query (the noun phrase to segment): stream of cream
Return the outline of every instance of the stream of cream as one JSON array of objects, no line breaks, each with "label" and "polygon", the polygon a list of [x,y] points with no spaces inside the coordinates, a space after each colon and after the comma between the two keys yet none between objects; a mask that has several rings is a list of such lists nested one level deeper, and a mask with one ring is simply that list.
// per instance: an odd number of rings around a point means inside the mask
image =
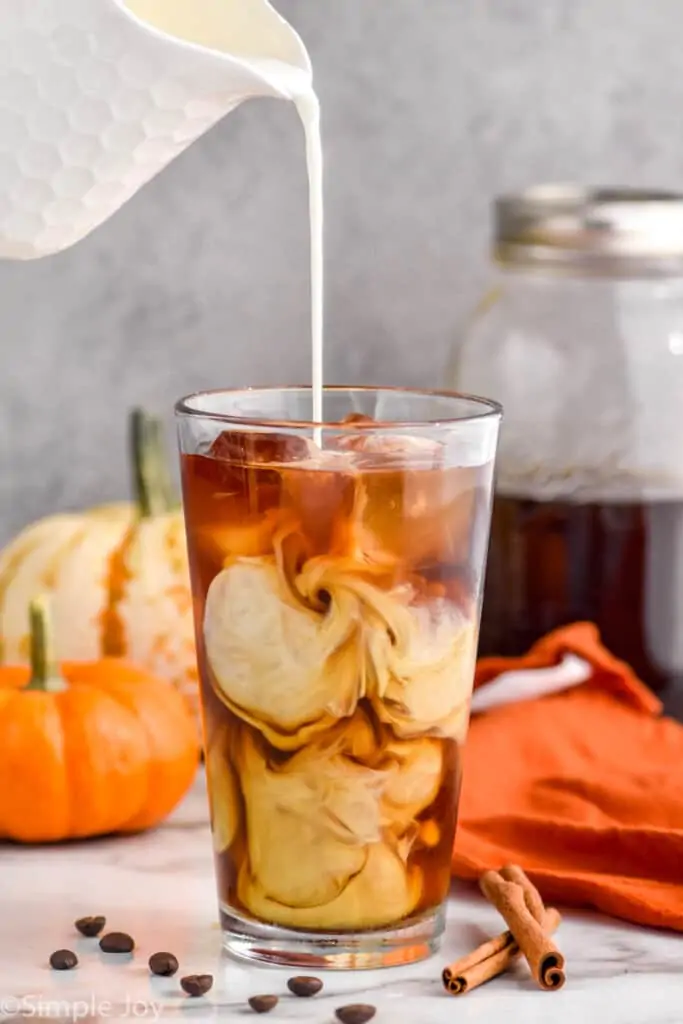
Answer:
[{"label": "stream of cream", "polygon": [[[323,164],[319,100],[312,89],[296,100],[297,109],[305,131],[309,195],[311,285],[312,398],[313,402],[312,415],[314,422],[323,423],[324,341],[324,221]],[[321,437],[317,436],[315,441],[321,446]]]},{"label": "stream of cream", "polygon": [[[301,66],[302,44],[293,42],[292,31],[265,0],[129,0],[124,0],[126,6],[140,18],[171,36],[222,52],[251,69],[256,76],[253,95],[260,95],[259,80],[272,86],[295,104],[305,132],[309,191],[311,290],[311,356],[312,418],[315,423],[323,422],[324,343],[323,338],[324,268],[323,251],[323,165],[319,102],[312,85],[310,70]],[[229,69],[226,65],[226,83],[229,83]],[[247,98],[242,91],[240,99]]]}]

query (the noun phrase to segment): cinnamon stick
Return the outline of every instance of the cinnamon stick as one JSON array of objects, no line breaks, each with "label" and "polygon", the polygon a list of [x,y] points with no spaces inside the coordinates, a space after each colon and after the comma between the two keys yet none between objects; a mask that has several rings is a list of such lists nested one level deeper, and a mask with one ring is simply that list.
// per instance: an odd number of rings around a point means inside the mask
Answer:
[{"label": "cinnamon stick", "polygon": [[519,884],[523,890],[525,902],[528,909],[537,922],[542,923],[544,918],[545,908],[543,901],[538,890],[533,884],[521,867],[511,864],[505,866],[500,870],[500,874],[503,879]]},{"label": "cinnamon stick", "polygon": [[[471,953],[445,968],[442,977],[445,990],[453,995],[462,995],[493,979],[508,970],[519,956],[521,951],[509,930],[483,944]],[[545,932],[549,935],[556,931],[561,921],[560,913],[554,907],[543,911],[542,925]]]},{"label": "cinnamon stick", "polygon": [[529,908],[527,900],[531,899],[527,888],[518,882],[505,879],[500,872],[487,871],[480,880],[480,886],[485,896],[502,915],[519,948],[527,960],[532,974],[539,986],[545,990],[557,990],[565,984],[564,958]]}]

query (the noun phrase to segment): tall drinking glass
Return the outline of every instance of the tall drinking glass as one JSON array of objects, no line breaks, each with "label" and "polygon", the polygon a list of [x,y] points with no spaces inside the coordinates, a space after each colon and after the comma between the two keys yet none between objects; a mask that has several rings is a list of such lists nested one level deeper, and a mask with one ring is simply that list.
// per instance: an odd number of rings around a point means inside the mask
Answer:
[{"label": "tall drinking glass", "polygon": [[325,389],[326,424],[313,424],[310,388],[205,392],[182,400],[177,407],[205,734],[206,759],[221,919],[226,949],[238,955],[267,962],[314,967],[374,967],[418,960],[436,949],[443,929],[476,651],[491,509],[493,469],[501,412],[494,402],[454,394],[390,389]]}]

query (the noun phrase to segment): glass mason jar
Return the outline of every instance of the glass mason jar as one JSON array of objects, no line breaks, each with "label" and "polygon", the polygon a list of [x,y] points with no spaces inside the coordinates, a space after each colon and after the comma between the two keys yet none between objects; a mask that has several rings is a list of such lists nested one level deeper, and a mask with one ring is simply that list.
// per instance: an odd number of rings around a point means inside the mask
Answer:
[{"label": "glass mason jar", "polygon": [[507,409],[500,442],[495,503],[480,648],[481,654],[520,654],[547,631],[572,621],[589,620],[597,624],[605,644],[657,690],[683,679],[683,196],[612,189],[589,191],[574,186],[544,186],[497,201],[495,235],[498,277],[458,345],[447,383],[469,392],[491,395]]}]

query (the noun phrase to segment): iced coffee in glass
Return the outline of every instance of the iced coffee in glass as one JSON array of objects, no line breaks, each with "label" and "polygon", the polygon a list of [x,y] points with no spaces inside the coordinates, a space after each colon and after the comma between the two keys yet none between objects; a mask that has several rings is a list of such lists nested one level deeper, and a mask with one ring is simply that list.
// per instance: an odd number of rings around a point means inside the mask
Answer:
[{"label": "iced coffee in glass", "polygon": [[389,389],[325,389],[325,424],[311,423],[311,390],[295,388],[203,393],[184,399],[177,408],[205,732],[205,751],[222,928],[228,950],[253,959],[300,966],[368,967],[411,962],[436,949],[443,927],[477,643],[500,409],[494,402],[451,394]]}]

